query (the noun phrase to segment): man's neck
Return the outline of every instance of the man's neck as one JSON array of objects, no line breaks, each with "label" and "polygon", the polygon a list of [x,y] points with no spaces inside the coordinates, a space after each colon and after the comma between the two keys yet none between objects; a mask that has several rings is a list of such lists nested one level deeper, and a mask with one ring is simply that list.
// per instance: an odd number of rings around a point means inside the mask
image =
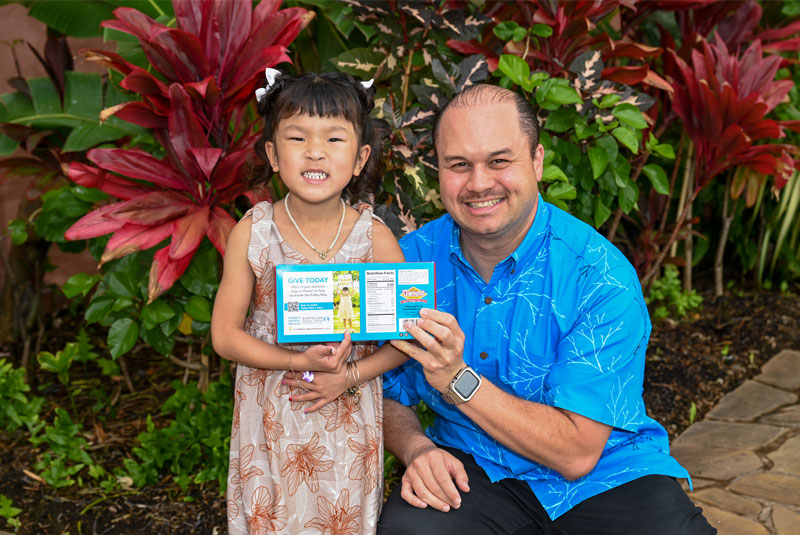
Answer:
[{"label": "man's neck", "polygon": [[486,282],[490,281],[494,270],[497,265],[515,251],[525,238],[526,233],[510,237],[497,237],[477,236],[466,232],[462,229],[460,237],[460,245],[465,258],[469,263]]}]

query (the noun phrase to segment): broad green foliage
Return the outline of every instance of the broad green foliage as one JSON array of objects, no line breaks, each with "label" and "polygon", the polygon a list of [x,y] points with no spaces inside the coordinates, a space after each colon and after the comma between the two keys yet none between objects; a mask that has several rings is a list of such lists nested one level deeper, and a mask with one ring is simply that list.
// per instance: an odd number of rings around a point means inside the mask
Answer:
[{"label": "broad green foliage", "polygon": [[[123,137],[140,135],[144,132],[142,128],[113,117],[104,122],[100,120],[100,110],[131,100],[117,86],[104,82],[98,74],[67,71],[65,75],[65,87],[63,99],[49,77],[35,78],[27,80],[30,96],[20,92],[0,94],[0,123],[30,126],[40,130],[51,130],[55,136],[57,132],[64,132],[66,136],[61,143],[61,152],[83,151],[101,143],[117,140]],[[0,133],[0,155],[9,155],[17,147],[17,143]]]}]

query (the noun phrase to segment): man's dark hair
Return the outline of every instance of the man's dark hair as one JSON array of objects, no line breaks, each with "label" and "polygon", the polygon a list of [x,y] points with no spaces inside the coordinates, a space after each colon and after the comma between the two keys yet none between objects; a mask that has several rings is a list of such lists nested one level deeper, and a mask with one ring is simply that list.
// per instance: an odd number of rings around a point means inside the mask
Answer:
[{"label": "man's dark hair", "polygon": [[487,84],[479,84],[469,86],[460,92],[441,109],[434,118],[433,131],[434,150],[436,146],[441,120],[446,111],[452,107],[468,107],[477,106],[489,103],[499,103],[508,102],[515,105],[517,112],[521,131],[527,136],[532,159],[535,159],[536,149],[539,143],[539,124],[536,112],[531,103],[519,94],[501,87]]}]

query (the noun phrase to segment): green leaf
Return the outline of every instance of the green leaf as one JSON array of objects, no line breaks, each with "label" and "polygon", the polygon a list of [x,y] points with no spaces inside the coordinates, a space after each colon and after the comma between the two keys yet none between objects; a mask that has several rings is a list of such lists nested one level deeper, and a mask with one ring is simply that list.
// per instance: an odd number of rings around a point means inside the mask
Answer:
[{"label": "green leaf", "polygon": [[156,300],[142,308],[141,315],[142,321],[155,325],[157,325],[170,319],[176,315],[174,310],[162,299],[156,299]]},{"label": "green leaf", "polygon": [[609,160],[609,154],[605,149],[599,146],[591,146],[587,152],[591,166],[594,179],[597,179],[606,169]]},{"label": "green leaf", "polygon": [[[372,78],[384,58],[382,54],[367,48],[354,48],[343,53],[330,60],[340,71],[365,79]],[[388,68],[386,74],[391,72]]]},{"label": "green leaf", "polygon": [[666,195],[669,194],[669,181],[665,171],[658,164],[647,164],[641,169],[649,179],[653,187],[657,193]]},{"label": "green leaf", "polygon": [[574,127],[576,119],[578,116],[576,110],[573,108],[560,108],[552,111],[548,116],[544,126],[547,129],[556,132],[565,132]]},{"label": "green leaf", "polygon": [[198,295],[213,299],[219,285],[219,279],[217,266],[219,258],[219,253],[209,242],[203,241],[200,247],[195,253],[189,266],[179,280],[180,284],[192,293]]},{"label": "green leaf", "polygon": [[184,310],[192,319],[198,322],[206,323],[211,321],[211,301],[203,297],[196,295],[194,295],[189,298]]},{"label": "green leaf", "polygon": [[[523,37],[526,30],[513,21],[503,21],[493,28],[493,32],[495,36],[504,41],[514,40],[514,37],[520,29],[523,33]],[[518,39],[514,41],[520,41]]]},{"label": "green leaf", "polygon": [[547,193],[550,198],[565,199],[575,199],[577,195],[577,191],[573,185],[567,182],[556,182],[548,187]]},{"label": "green leaf", "polygon": [[16,245],[20,245],[26,241],[28,237],[27,228],[27,223],[22,220],[11,220],[8,224],[8,228],[11,238],[12,243]]},{"label": "green leaf", "polygon": [[603,203],[599,198],[595,199],[594,222],[594,226],[598,228],[610,217],[611,213],[610,208]]},{"label": "green leaf", "polygon": [[610,135],[604,135],[600,137],[595,141],[597,146],[603,148],[608,154],[608,162],[615,162],[617,158],[619,151],[619,145]]},{"label": "green leaf", "polygon": [[631,104],[625,103],[617,106],[612,110],[612,114],[623,123],[640,130],[647,128],[647,123],[641,111],[635,106]]},{"label": "green leaf", "polygon": [[625,126],[620,126],[613,129],[611,133],[619,142],[629,149],[632,153],[636,154],[638,153],[639,143],[635,131]]},{"label": "green leaf", "polygon": [[100,275],[91,275],[84,273],[78,273],[71,276],[65,283],[62,288],[63,293],[69,298],[71,299],[78,295],[86,296],[88,293],[100,279]]},{"label": "green leaf", "polygon": [[156,327],[157,328],[142,331],[142,339],[160,354],[165,356],[170,354],[174,348],[175,340],[175,336],[165,336],[160,328]]},{"label": "green leaf", "polygon": [[553,182],[555,181],[568,182],[568,178],[560,167],[550,164],[552,165],[545,165],[544,168],[542,180],[545,182]]},{"label": "green leaf", "polygon": [[99,202],[107,199],[109,195],[96,188],[89,188],[79,185],[77,185],[70,188],[71,193],[80,200],[84,202],[91,203]]},{"label": "green leaf", "polygon": [[531,29],[531,34],[541,37],[549,37],[553,34],[553,30],[551,26],[546,24],[538,23],[533,25]]},{"label": "green leaf", "polygon": [[554,109],[562,105],[578,104],[582,102],[580,96],[574,88],[570,86],[568,80],[556,78],[550,78],[544,81],[536,93],[536,99],[538,104],[546,109]]},{"label": "green leaf", "polygon": [[639,192],[638,187],[635,182],[634,182],[628,178],[625,184],[625,186],[620,188],[618,194],[620,207],[626,215],[635,207],[638,200]]},{"label": "green leaf", "polygon": [[66,35],[81,38],[100,37],[100,22],[114,18],[112,11],[116,6],[109,2],[94,0],[85,0],[78,2],[65,2],[61,0],[36,0],[30,7],[28,14],[44,23],[48,26]]},{"label": "green leaf", "polygon": [[139,336],[139,326],[133,319],[127,318],[123,318],[117,320],[112,324],[108,334],[107,341],[111,355],[115,359],[131,350],[134,346]]},{"label": "green leaf", "polygon": [[12,500],[4,495],[0,493],[0,517],[4,518],[8,520],[18,515],[22,512],[22,509],[17,508],[12,506]]},{"label": "green leaf", "polygon": [[9,156],[15,151],[19,144],[13,139],[0,133],[0,156]]},{"label": "green leaf", "polygon": [[672,145],[668,144],[658,144],[653,147],[653,152],[664,158],[669,159],[675,159],[675,153]]},{"label": "green leaf", "polygon": [[498,69],[512,80],[516,84],[520,86],[528,92],[533,88],[529,79],[530,75],[530,67],[523,59],[518,56],[511,54],[501,54],[498,64]]},{"label": "green leaf", "polygon": [[620,94],[607,94],[597,103],[597,107],[604,109],[609,108],[615,106],[619,102],[620,98]]},{"label": "green leaf", "polygon": [[105,282],[108,286],[110,291],[118,296],[131,298],[135,297],[135,284],[130,279],[127,273],[123,271],[109,273],[105,278]]}]

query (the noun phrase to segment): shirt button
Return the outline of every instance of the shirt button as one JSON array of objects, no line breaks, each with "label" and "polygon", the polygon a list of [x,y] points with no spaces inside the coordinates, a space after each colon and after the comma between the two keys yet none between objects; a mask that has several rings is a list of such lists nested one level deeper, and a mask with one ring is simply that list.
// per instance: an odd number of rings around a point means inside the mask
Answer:
[{"label": "shirt button", "polygon": [[485,360],[486,359],[488,358],[488,353],[484,351],[480,353],[480,358]]},{"label": "shirt button", "polygon": [[484,299],[485,304],[487,304],[487,305],[492,303],[492,298],[488,296]]}]

